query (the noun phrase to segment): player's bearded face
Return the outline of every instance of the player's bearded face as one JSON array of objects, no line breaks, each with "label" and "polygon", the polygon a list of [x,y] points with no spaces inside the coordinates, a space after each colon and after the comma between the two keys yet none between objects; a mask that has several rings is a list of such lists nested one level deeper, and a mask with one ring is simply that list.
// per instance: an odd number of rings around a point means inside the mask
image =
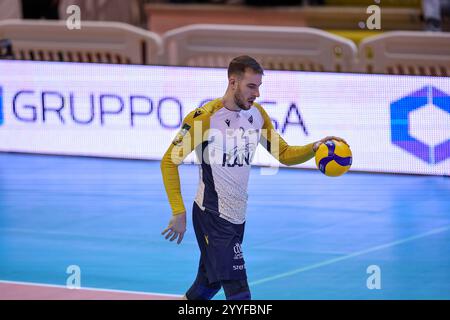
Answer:
[{"label": "player's bearded face", "polygon": [[253,104],[256,98],[259,97],[259,87],[261,84],[262,75],[255,73],[251,71],[246,71],[243,76],[243,77],[237,80],[237,86],[234,95],[234,100],[236,105],[243,110],[249,110]]},{"label": "player's bearded face", "polygon": [[242,93],[242,89],[241,91],[240,86],[239,84],[234,95],[234,100],[236,105],[240,108],[244,110],[249,110],[252,104],[252,103],[250,104],[248,100],[247,101]]}]

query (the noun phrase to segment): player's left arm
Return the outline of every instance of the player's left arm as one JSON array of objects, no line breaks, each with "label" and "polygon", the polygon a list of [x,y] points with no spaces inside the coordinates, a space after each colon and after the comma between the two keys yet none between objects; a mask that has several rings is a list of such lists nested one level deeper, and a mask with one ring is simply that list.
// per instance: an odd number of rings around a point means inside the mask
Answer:
[{"label": "player's left arm", "polygon": [[266,148],[268,152],[284,165],[294,165],[306,162],[307,161],[314,157],[315,153],[320,145],[330,139],[341,141],[347,144],[344,139],[338,137],[330,136],[314,142],[301,146],[290,146],[278,133],[274,128],[271,120],[266,111],[261,106],[257,105],[260,112],[263,117],[264,123],[262,129],[260,143]]},{"label": "player's left arm", "polygon": [[316,152],[320,145],[324,143],[329,140],[336,140],[344,143],[348,146],[349,146],[347,142],[342,138],[334,136],[328,136],[324,138],[315,142],[313,146],[314,153],[315,152]]}]

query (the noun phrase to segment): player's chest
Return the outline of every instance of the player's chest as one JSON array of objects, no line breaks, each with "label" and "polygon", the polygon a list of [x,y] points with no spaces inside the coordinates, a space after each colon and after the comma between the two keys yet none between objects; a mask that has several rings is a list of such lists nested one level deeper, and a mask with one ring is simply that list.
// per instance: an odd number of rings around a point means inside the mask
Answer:
[{"label": "player's chest", "polygon": [[259,140],[261,132],[261,124],[258,118],[252,114],[234,113],[225,113],[212,119],[210,129],[208,141],[211,149],[217,149],[224,152],[234,151],[242,149],[252,153],[255,150]]}]

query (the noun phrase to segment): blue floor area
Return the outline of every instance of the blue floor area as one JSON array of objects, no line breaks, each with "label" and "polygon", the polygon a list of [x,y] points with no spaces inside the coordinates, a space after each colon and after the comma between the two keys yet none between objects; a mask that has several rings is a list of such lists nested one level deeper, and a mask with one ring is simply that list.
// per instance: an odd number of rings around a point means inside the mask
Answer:
[{"label": "blue floor area", "polygon": [[[253,299],[450,299],[450,178],[442,177],[349,173],[339,178],[328,178],[317,171],[284,169],[273,175],[260,175],[260,168],[254,167],[250,178],[248,214],[243,248]],[[10,154],[0,154],[0,280],[32,282],[65,285],[68,277],[66,270],[71,264],[81,267],[81,286],[88,287],[176,294],[183,294],[195,277],[199,254],[189,214],[187,234],[181,245],[168,242],[160,234],[170,218],[170,211],[163,186],[158,162]],[[185,205],[190,208],[198,184],[198,167],[184,164],[180,169]],[[367,268],[372,265],[379,266],[381,289],[369,290],[366,285],[368,277]],[[221,292],[216,299],[225,298]]]}]

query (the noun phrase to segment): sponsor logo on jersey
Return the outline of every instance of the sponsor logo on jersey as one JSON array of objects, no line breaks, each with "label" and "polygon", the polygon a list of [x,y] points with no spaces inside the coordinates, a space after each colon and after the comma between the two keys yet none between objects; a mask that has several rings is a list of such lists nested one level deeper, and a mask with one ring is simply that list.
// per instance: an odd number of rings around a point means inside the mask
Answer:
[{"label": "sponsor logo on jersey", "polygon": [[184,137],[188,132],[191,127],[190,125],[186,124],[184,124],[179,132],[176,136],[172,143],[176,146],[182,145],[181,144]]}]

